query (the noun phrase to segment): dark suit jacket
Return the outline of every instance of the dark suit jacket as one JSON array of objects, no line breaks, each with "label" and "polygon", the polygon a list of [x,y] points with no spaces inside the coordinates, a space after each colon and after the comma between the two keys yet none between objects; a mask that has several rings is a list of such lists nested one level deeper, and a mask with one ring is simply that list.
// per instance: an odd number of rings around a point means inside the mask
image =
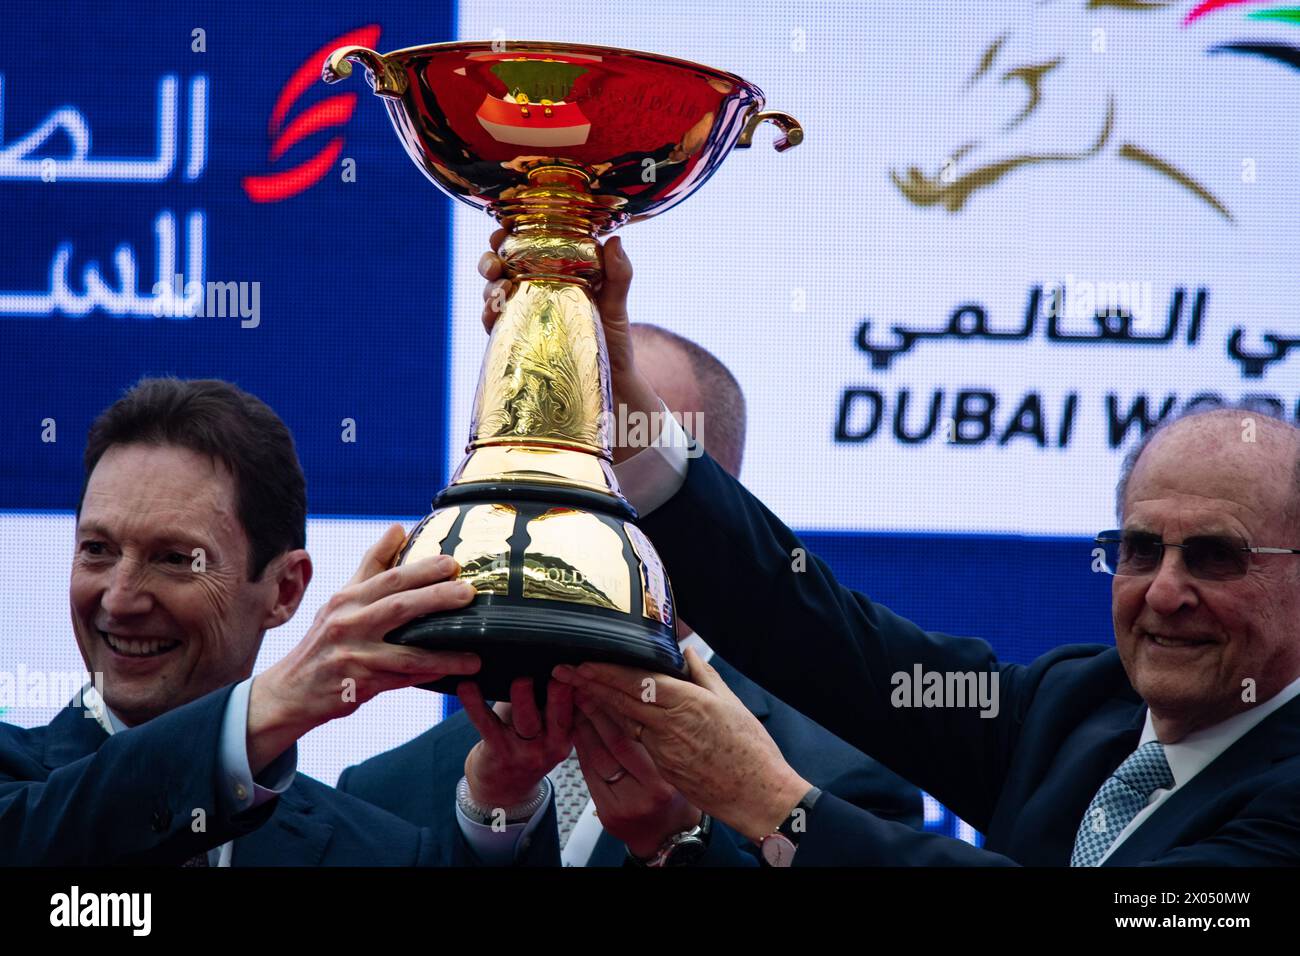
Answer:
[{"label": "dark suit jacket", "polygon": [[[132,864],[175,865],[234,838],[233,866],[284,865],[469,865],[474,861],[457,828],[423,829],[299,773],[284,794],[244,813],[231,813],[219,796],[219,731],[231,688],[227,687],[129,730],[110,736],[83,709],[66,707],[48,726],[26,729],[0,723],[0,865],[87,865]],[[558,843],[547,844],[544,827],[531,854],[547,862],[558,861]],[[191,827],[196,809],[204,810],[206,832],[194,833]]]},{"label": "dark suit jacket", "polygon": [[[747,708],[759,718],[794,768],[811,783],[834,791],[850,806],[861,807],[902,823],[904,829],[921,826],[922,811],[920,791],[788,706],[715,655],[711,664]],[[454,808],[449,797],[461,777],[468,752],[480,737],[463,712],[459,712],[407,743],[345,770],[338,781],[339,789],[372,802],[410,822],[421,825],[454,823]],[[701,865],[757,865],[757,858],[744,838],[719,822]],[[621,866],[626,856],[625,844],[603,831],[588,862],[588,866]],[[434,787],[416,786],[417,781],[434,780]]]},{"label": "dark suit jacket", "polygon": [[[1105,779],[1137,747],[1146,707],[1129,683],[1114,646],[1072,645],[1058,648],[1028,665],[1000,664],[986,642],[928,632],[837,583],[824,563],[811,557],[802,573],[791,570],[798,538],[706,454],[691,460],[684,485],[669,501],[641,520],[671,575],[679,610],[740,669],[811,718],[930,793],[988,836],[983,850],[938,835],[914,833],[827,795],[812,811],[795,863],[1066,865],[1086,808]],[[1163,803],[1107,860],[1108,865],[1259,865],[1300,863],[1300,701],[1299,697],[1267,717]],[[928,672],[997,672],[1000,708],[995,718],[981,717],[977,708],[899,708],[891,705],[891,676],[919,664]]]}]

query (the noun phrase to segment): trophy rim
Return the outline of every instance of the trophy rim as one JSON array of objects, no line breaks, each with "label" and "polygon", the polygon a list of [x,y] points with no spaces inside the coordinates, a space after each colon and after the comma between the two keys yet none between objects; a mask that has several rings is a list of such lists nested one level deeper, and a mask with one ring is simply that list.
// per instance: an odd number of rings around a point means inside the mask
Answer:
[{"label": "trophy rim", "polygon": [[[401,48],[380,54],[384,59],[414,54],[460,51],[470,52],[483,51],[496,53],[527,52],[531,49],[560,53],[567,52],[582,54],[614,54],[641,58],[665,65],[689,69],[731,82],[745,88],[754,98],[756,107],[762,110],[767,99],[760,87],[734,73],[682,58],[635,49],[597,44],[571,43],[560,41],[509,40],[504,41],[492,40],[463,41],[456,40]],[[506,49],[494,50],[494,44],[505,43]],[[515,46],[525,48],[516,51]]]}]

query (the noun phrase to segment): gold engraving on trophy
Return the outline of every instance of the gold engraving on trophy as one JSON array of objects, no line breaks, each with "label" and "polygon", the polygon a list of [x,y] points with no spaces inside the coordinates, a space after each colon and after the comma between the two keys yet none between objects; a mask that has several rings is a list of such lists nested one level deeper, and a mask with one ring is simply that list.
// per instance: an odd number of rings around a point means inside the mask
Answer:
[{"label": "gold engraving on trophy", "polygon": [[404,564],[443,554],[442,545],[461,509],[456,505],[434,511],[413,530],[398,563]]},{"label": "gold engraving on trophy", "polygon": [[460,539],[453,556],[461,567],[460,579],[468,580],[480,593],[507,594],[510,567],[509,556],[509,539],[513,532],[517,513],[514,507],[501,504],[471,506],[461,526]]},{"label": "gold engraving on trophy", "polygon": [[673,619],[671,594],[667,576],[656,550],[641,530],[628,521],[623,524],[634,551],[639,559],[644,600],[644,614],[646,618],[671,626]]},{"label": "gold engraving on trophy", "polygon": [[565,601],[627,612],[631,611],[631,585],[620,535],[593,514],[568,508],[553,508],[528,523],[529,541],[525,550],[523,573],[523,597]]},{"label": "gold engraving on trophy", "polygon": [[602,429],[604,357],[592,319],[592,305],[585,290],[574,283],[523,281],[494,330],[483,368],[478,399],[477,432],[471,439],[521,440],[546,439],[608,456]]}]

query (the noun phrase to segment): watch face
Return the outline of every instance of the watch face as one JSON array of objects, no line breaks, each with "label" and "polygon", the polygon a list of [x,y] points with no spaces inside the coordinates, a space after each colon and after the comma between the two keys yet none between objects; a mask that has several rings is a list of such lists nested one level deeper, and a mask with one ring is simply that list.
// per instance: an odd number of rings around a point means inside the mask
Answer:
[{"label": "watch face", "polygon": [[774,833],[764,838],[760,847],[762,856],[767,865],[774,867],[788,867],[792,864],[796,848],[792,841],[782,834]]},{"label": "watch face", "polygon": [[665,866],[687,866],[692,864],[704,855],[707,849],[706,845],[699,837],[690,837],[682,841],[672,848]]}]

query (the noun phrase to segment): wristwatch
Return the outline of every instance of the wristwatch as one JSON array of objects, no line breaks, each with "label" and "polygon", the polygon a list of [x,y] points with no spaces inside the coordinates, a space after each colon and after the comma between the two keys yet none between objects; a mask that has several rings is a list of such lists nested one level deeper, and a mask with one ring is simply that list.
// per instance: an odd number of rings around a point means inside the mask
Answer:
[{"label": "wristwatch", "polygon": [[523,803],[512,807],[501,808],[488,806],[475,801],[471,795],[467,778],[462,776],[458,784],[456,794],[458,807],[468,819],[481,825],[509,825],[528,821],[544,805],[550,794],[550,790],[545,777],[539,784],[533,795]]},{"label": "wristwatch", "polygon": [[759,845],[762,860],[765,865],[771,867],[788,867],[792,865],[801,837],[806,833],[808,816],[822,792],[818,787],[812,787],[799,802],[779,827],[772,833],[762,838]]},{"label": "wristwatch", "polygon": [[628,851],[628,863],[638,867],[655,868],[688,866],[696,862],[707,852],[712,830],[712,820],[710,816],[702,813],[700,823],[692,828],[669,837],[654,855],[648,858],[640,858]]}]

